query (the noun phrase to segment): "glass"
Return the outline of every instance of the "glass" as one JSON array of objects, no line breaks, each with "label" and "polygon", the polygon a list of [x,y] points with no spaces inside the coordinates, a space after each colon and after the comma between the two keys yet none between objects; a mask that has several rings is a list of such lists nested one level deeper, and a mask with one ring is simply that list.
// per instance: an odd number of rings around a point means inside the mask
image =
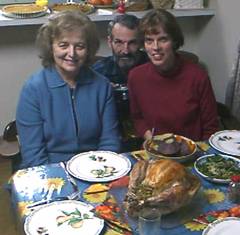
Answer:
[{"label": "glass", "polygon": [[235,175],[231,177],[231,180],[229,184],[228,190],[228,194],[229,200],[230,200],[235,203],[239,203],[240,201],[240,175]]},{"label": "glass", "polygon": [[161,214],[160,214],[158,209],[152,208],[145,208],[140,211],[138,222],[138,227],[139,235],[160,235],[161,233],[160,228],[161,218]]}]

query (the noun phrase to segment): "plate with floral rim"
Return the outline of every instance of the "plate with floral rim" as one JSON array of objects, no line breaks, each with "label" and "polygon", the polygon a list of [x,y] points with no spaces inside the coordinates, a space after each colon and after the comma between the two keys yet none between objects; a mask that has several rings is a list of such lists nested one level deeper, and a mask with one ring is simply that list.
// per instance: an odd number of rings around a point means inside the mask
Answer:
[{"label": "plate with floral rim", "polygon": [[91,210],[93,209],[93,206],[79,201],[68,200],[64,201],[60,201],[46,204],[33,211],[26,219],[24,225],[24,230],[27,235],[51,234],[64,235],[68,234],[75,235],[99,235],[104,226],[104,220],[97,218]]},{"label": "plate with floral rim", "polygon": [[131,168],[131,164],[130,160],[126,157],[124,155],[109,151],[90,151],[88,152],[81,153],[72,157],[67,163],[66,168],[69,173],[73,176],[79,179],[91,182],[106,182],[118,179],[125,175],[129,172]]},{"label": "plate with floral rim", "polygon": [[239,235],[240,227],[240,218],[234,217],[228,217],[226,218],[217,220],[207,226],[204,230],[202,234],[203,235]]},{"label": "plate with floral rim", "polygon": [[217,132],[210,137],[209,140],[209,144],[215,149],[223,153],[236,156],[240,156],[240,131],[236,130],[223,130],[225,131],[221,131]]}]

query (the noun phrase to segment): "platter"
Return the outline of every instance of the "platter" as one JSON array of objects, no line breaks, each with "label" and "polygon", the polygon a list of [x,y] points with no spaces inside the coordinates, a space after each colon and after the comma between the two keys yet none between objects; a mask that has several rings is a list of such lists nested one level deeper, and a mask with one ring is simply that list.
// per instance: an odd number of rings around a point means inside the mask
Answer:
[{"label": "platter", "polygon": [[234,130],[225,130],[223,131],[217,132],[210,137],[209,140],[209,144],[215,149],[223,153],[231,155],[240,156],[240,131]]},{"label": "platter", "polygon": [[207,226],[207,228],[205,228],[202,234],[203,235],[239,235],[240,227],[240,218],[232,217],[228,217],[223,219],[217,220]]},{"label": "platter", "polygon": [[52,234],[64,235],[68,234],[75,235],[98,235],[102,230],[104,225],[104,221],[94,216],[94,213],[90,211],[94,208],[90,205],[79,201],[66,200],[68,201],[62,201],[50,203],[43,206],[33,211],[26,219],[24,226],[24,230],[27,235]]},{"label": "platter", "polygon": [[67,171],[76,178],[91,182],[105,182],[114,180],[119,178],[125,175],[129,172],[131,168],[131,164],[128,158],[120,154],[108,151],[91,151],[76,155],[69,160],[66,167]]},{"label": "platter", "polygon": [[1,12],[4,16],[12,18],[33,18],[43,16],[47,14],[48,12],[48,8],[45,6],[39,6],[35,4],[14,4],[12,5],[8,5],[4,6],[1,10]]},{"label": "platter", "polygon": [[94,6],[90,4],[84,3],[58,3],[54,4],[51,8],[51,10],[54,12],[58,12],[68,10],[78,10],[85,14],[90,14],[94,12],[95,10]]},{"label": "platter", "polygon": [[194,168],[195,170],[200,176],[209,181],[216,183],[228,184],[230,181],[231,176],[240,174],[240,160],[234,157],[226,155],[220,154],[208,154],[210,155],[205,155],[197,159],[194,163]]}]

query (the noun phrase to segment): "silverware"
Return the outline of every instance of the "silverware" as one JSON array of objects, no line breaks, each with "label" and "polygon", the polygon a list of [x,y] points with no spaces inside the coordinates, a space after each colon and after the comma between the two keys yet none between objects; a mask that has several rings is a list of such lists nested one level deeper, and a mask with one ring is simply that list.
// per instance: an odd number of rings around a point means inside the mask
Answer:
[{"label": "silverware", "polygon": [[83,193],[87,195],[91,194],[95,194],[100,193],[107,192],[110,190],[108,189],[103,189],[105,190],[101,190],[90,192],[85,192]]},{"label": "silverware", "polygon": [[51,184],[45,197],[43,197],[45,198],[41,200],[33,203],[27,206],[27,208],[31,208],[36,206],[45,204],[49,203],[53,200],[52,197],[53,194],[55,189],[55,185]]},{"label": "silverware", "polygon": [[80,192],[74,192],[68,196],[61,197],[57,197],[52,199],[46,199],[42,200],[32,203],[26,207],[29,209],[31,209],[42,205],[49,204],[49,203],[57,201],[70,200],[78,199],[80,195]]},{"label": "silverware", "polygon": [[145,160],[142,156],[141,154],[137,153],[136,152],[135,156],[137,159],[138,160]]},{"label": "silverware", "polygon": [[78,192],[79,194],[79,190],[76,182],[73,178],[69,173],[66,168],[66,166],[64,162],[60,162],[60,165],[63,169],[67,177],[67,178],[72,185],[73,186],[74,192]]},{"label": "silverware", "polygon": [[58,197],[53,199],[47,200],[43,200],[32,203],[26,207],[29,209],[43,205],[48,204],[52,202],[65,200],[69,200],[68,197]]},{"label": "silverware", "polygon": [[154,136],[155,130],[154,126],[151,131],[151,137],[150,142],[152,142]]},{"label": "silverware", "polygon": [[210,223],[204,222],[198,219],[195,219],[194,217],[193,221],[204,225],[210,225],[211,227]]}]

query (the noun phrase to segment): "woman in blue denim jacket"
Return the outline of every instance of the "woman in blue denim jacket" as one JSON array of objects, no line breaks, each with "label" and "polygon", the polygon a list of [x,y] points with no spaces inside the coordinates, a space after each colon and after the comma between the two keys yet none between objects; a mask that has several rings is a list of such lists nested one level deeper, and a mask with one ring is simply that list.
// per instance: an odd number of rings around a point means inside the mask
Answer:
[{"label": "woman in blue denim jacket", "polygon": [[42,61],[43,68],[32,76],[24,85],[21,92],[17,108],[16,120],[21,150],[21,162],[18,168],[25,168],[43,164],[59,162],[68,160],[74,155],[78,153],[93,150],[107,150],[117,152],[120,150],[120,142],[118,130],[118,126],[111,85],[105,77],[93,71],[89,66],[99,47],[99,42],[94,23],[89,20],[89,18],[76,11],[68,11],[55,14],[49,19],[47,23],[40,27],[36,40],[40,51],[40,57]]}]

